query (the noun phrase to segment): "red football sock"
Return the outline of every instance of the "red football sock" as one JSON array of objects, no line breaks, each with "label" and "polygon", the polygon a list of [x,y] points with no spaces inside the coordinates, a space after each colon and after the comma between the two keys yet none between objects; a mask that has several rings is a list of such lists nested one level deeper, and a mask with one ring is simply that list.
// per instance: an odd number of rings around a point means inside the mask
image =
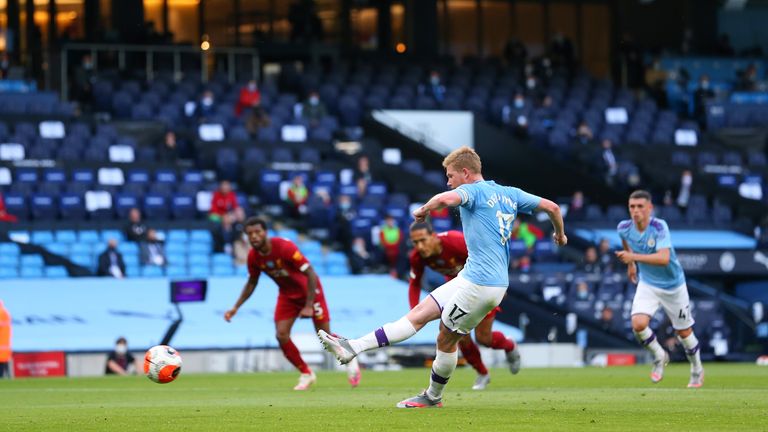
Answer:
[{"label": "red football sock", "polygon": [[514,341],[505,337],[503,333],[499,331],[493,331],[492,334],[492,341],[491,348],[496,349],[502,349],[508,352],[514,350],[516,345]]},{"label": "red football sock", "polygon": [[285,357],[303,374],[308,374],[312,371],[304,361],[300,354],[298,349],[292,341],[288,340],[289,341],[285,343],[280,345]]},{"label": "red football sock", "polygon": [[459,343],[459,347],[464,358],[480,375],[487,375],[488,371],[482,360],[481,354],[477,345],[470,339],[462,339]]}]

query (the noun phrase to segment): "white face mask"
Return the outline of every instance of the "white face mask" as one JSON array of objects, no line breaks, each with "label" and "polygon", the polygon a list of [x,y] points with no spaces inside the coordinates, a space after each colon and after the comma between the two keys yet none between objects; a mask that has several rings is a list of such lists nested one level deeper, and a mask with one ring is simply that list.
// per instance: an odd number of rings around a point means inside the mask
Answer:
[{"label": "white face mask", "polygon": [[439,77],[435,76],[432,76],[430,79],[431,84],[435,85],[439,84],[440,80]]},{"label": "white face mask", "polygon": [[319,102],[319,98],[317,97],[310,97],[309,99],[309,103],[312,105],[317,105]]},{"label": "white face mask", "polygon": [[117,344],[115,348],[115,352],[118,354],[123,355],[127,353],[127,345],[123,344]]},{"label": "white face mask", "polygon": [[526,82],[527,87],[530,89],[531,89],[535,88],[536,84],[536,81],[533,79],[528,79]]},{"label": "white face mask", "polygon": [[517,108],[521,108],[523,107],[525,103],[523,99],[515,99],[514,102],[514,106]]},{"label": "white face mask", "polygon": [[681,180],[682,185],[686,186],[690,186],[692,183],[692,176],[690,175],[684,175]]},{"label": "white face mask", "polygon": [[250,91],[255,91],[257,88],[256,84],[250,84],[249,83],[248,88]]},{"label": "white face mask", "polygon": [[209,106],[213,104],[213,98],[209,97],[204,97],[202,100],[202,104],[206,106]]}]

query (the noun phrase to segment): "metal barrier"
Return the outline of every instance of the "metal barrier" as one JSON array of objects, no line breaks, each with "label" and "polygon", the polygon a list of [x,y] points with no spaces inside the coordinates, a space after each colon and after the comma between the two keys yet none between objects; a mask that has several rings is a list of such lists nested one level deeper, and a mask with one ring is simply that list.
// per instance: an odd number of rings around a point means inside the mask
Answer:
[{"label": "metal barrier", "polygon": [[238,60],[245,59],[250,71],[246,78],[258,80],[260,76],[260,60],[258,51],[250,48],[220,47],[204,50],[199,47],[189,46],[159,45],[128,45],[71,43],[63,46],[61,50],[60,62],[61,84],[61,94],[62,100],[68,100],[69,53],[83,52],[91,54],[95,72],[99,70],[99,57],[116,57],[116,68],[124,71],[129,60],[134,62],[143,60],[146,78],[147,81],[153,81],[158,71],[157,61],[160,56],[170,56],[174,80],[179,81],[183,75],[182,60],[191,59],[199,63],[201,82],[208,82],[211,74],[211,66],[217,63],[217,59],[224,59],[228,82],[233,83],[238,80]]}]

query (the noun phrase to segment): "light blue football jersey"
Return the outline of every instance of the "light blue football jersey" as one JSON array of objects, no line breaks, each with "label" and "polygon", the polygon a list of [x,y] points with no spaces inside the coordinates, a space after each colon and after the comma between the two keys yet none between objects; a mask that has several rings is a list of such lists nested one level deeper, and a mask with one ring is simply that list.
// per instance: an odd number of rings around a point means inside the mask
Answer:
[{"label": "light blue football jersey", "polygon": [[523,191],[517,188],[499,185],[492,181],[478,181],[474,183],[462,185],[454,190],[461,196],[460,212],[468,253],[468,258],[460,275],[473,283],[484,286],[508,287],[509,249],[507,243],[510,238],[514,220],[519,212],[531,214],[538,206],[542,198]]},{"label": "light blue football jersey", "polygon": [[632,252],[642,254],[652,254],[663,248],[670,248],[670,259],[668,265],[662,266],[646,264],[638,262],[639,274],[639,279],[654,287],[671,290],[678,287],[685,283],[685,277],[684,272],[676,256],[675,250],[671,243],[669,228],[664,220],[652,217],[648,226],[642,233],[638,231],[632,220],[625,220],[619,223],[617,230],[620,237],[627,242]]}]

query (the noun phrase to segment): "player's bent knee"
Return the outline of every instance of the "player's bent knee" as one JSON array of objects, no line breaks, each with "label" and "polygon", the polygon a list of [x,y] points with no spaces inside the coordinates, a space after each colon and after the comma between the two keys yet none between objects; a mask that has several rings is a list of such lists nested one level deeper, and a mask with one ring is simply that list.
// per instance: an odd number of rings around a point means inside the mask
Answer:
[{"label": "player's bent knee", "polygon": [[634,332],[640,332],[644,330],[649,326],[650,322],[650,317],[641,314],[637,314],[632,316],[631,322],[632,326]]},{"label": "player's bent knee", "polygon": [[689,336],[693,333],[693,327],[689,327],[689,328],[681,330],[676,330],[676,332],[679,336],[683,338],[687,338]]},{"label": "player's bent knee", "polygon": [[282,344],[286,343],[290,341],[290,333],[287,333],[279,332],[274,335],[279,343]]}]

